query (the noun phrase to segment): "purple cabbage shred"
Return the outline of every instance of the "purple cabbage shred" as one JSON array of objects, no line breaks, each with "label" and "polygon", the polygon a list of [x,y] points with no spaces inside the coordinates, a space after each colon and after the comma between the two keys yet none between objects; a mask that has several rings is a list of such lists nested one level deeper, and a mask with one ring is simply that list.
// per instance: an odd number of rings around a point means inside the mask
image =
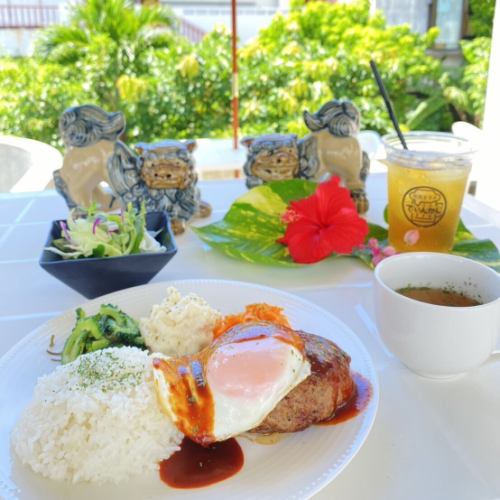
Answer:
[{"label": "purple cabbage shred", "polygon": [[95,236],[97,226],[101,223],[101,220],[98,216],[93,223],[92,231]]}]

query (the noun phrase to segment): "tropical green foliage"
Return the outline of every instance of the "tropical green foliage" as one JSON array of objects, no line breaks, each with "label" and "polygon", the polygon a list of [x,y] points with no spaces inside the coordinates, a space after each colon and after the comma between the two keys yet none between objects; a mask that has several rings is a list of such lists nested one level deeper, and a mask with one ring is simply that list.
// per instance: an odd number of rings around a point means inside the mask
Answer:
[{"label": "tropical green foliage", "polygon": [[[290,202],[301,199],[315,192],[317,184],[304,180],[295,179],[286,181],[277,181],[253,188],[234,201],[222,220],[200,227],[190,227],[202,240],[213,248],[229,256],[249,263],[293,267],[301,265],[292,260],[286,247],[276,241],[284,235],[285,226],[281,218]],[[467,257],[485,264],[500,272],[500,252],[491,240],[479,240],[460,222],[455,238],[454,246],[451,253]],[[386,227],[370,224],[367,239],[376,238],[382,246],[387,246],[388,234]],[[366,249],[358,248],[349,256],[356,257],[370,267],[374,267],[372,256]],[[331,255],[338,258],[342,255]]]},{"label": "tropical green foliage", "polygon": [[491,37],[495,7],[495,0],[468,0],[470,15],[470,28],[473,36],[478,37]]},{"label": "tropical green foliage", "polygon": [[[69,106],[93,102],[106,109],[124,111],[127,121],[127,142],[162,138],[209,137],[229,136],[231,128],[231,85],[230,36],[226,29],[219,28],[205,36],[201,43],[193,45],[175,31],[175,20],[168,8],[136,6],[132,0],[89,0],[75,5],[68,25],[51,27],[41,32],[33,58],[0,58],[0,132],[29,137],[61,146],[57,129],[58,116]],[[454,71],[443,69],[441,62],[425,53],[438,35],[435,29],[422,36],[411,32],[407,26],[388,27],[381,12],[369,17],[369,0],[361,0],[348,4],[294,0],[291,12],[286,16],[278,15],[256,39],[239,49],[242,133],[261,133],[274,131],[304,133],[302,110],[315,110],[330,98],[351,98],[361,110],[363,127],[384,132],[391,127],[369,69],[369,58],[376,60],[403,127],[446,131],[454,119],[465,119],[479,124],[483,107],[489,42],[479,39],[463,44],[467,65]]]},{"label": "tropical green foliage", "polygon": [[424,129],[423,123],[431,117],[442,115],[445,109],[455,121],[466,121],[481,126],[486,92],[491,39],[483,36],[472,40],[462,40],[461,45],[466,64],[459,67],[449,68],[438,78],[439,85],[433,89],[428,98],[424,100],[416,107],[414,111],[409,113],[406,125],[411,129]]},{"label": "tropical green foliage", "polygon": [[93,90],[98,101],[106,103],[109,108],[118,108],[120,104],[120,89],[123,84],[122,78],[132,77],[147,72],[150,58],[155,49],[168,48],[175,45],[176,39],[171,32],[164,29],[174,26],[174,18],[169,10],[157,7],[135,9],[132,3],[125,0],[88,0],[75,6],[68,25],[50,27],[42,31],[37,43],[36,54],[40,59],[66,66],[72,66],[81,76],[75,74],[76,79],[87,78],[86,82],[88,87]]},{"label": "tropical green foliage", "polygon": [[129,119],[129,133],[142,125],[141,121],[134,120],[135,106],[146,93],[148,82],[142,79],[148,74],[150,61],[157,59],[155,52],[162,50],[176,50],[180,45],[189,46],[188,42],[179,37],[170,29],[175,23],[173,15],[167,9],[155,7],[136,9],[131,0],[90,0],[76,5],[67,25],[53,26],[41,31],[32,58],[0,58],[0,131],[29,137],[58,145],[59,141],[57,125],[59,116],[68,106],[85,103],[95,103],[109,110],[123,109]]},{"label": "tropical green foliage", "polygon": [[[372,75],[369,63],[371,58],[377,62],[382,78],[392,98],[397,115],[404,126],[408,115],[422,100],[428,98],[439,87],[438,80],[442,72],[440,62],[425,53],[431,47],[438,33],[434,28],[424,35],[412,33],[408,25],[388,27],[380,11],[370,18],[368,0],[362,0],[351,4],[312,2],[304,6],[298,1],[294,2],[295,7],[288,16],[277,16],[269,27],[261,31],[259,37],[241,50],[242,69],[246,72],[242,87],[243,111],[243,123],[256,132],[286,130],[301,133],[305,131],[301,115],[303,109],[315,110],[323,103],[332,98],[351,98],[360,108],[364,128],[386,131],[390,128],[390,122]],[[432,129],[446,128],[451,121],[445,112],[426,121],[422,126]]]},{"label": "tropical green foliage", "polygon": [[472,115],[475,122],[480,122],[483,114],[487,83],[488,70],[491,45],[491,39],[486,37],[479,37],[469,41],[462,41],[462,48],[464,56],[467,63],[463,69],[462,84],[468,96],[468,105],[469,111]]},{"label": "tropical green foliage", "polygon": [[18,59],[6,58],[0,60],[0,133],[27,137],[44,141],[55,145],[59,144],[58,118],[62,111],[69,106],[84,102],[95,102],[95,96],[81,78],[75,79],[73,69],[53,63],[40,64],[36,59],[28,58]]}]

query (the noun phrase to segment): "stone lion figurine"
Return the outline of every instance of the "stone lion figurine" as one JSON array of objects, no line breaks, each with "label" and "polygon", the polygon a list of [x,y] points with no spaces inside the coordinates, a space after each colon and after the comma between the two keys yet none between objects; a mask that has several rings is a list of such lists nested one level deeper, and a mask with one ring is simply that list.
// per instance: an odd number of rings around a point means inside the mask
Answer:
[{"label": "stone lion figurine", "polygon": [[54,180],[57,191],[64,197],[69,208],[88,207],[93,203],[98,203],[103,210],[112,210],[132,204],[137,207],[144,203],[147,211],[165,211],[169,214],[174,232],[178,234],[184,231],[186,222],[195,215],[208,216],[211,212],[210,205],[201,201],[192,153],[197,142],[168,140],[151,144],[143,143],[137,144],[137,154],[118,139],[125,130],[125,120],[122,113],[108,113],[93,105],[83,105],[67,109],[60,118],[60,132],[67,149],[62,168],[54,172]]},{"label": "stone lion figurine", "polygon": [[167,140],[155,143],[140,143],[136,145],[137,155],[122,143],[117,143],[116,150],[108,165],[109,178],[114,191],[124,205],[131,203],[139,207],[144,202],[147,211],[168,211],[174,233],[179,234],[185,231],[186,222],[195,216],[207,217],[211,212],[211,207],[205,202],[201,202],[192,153],[196,146],[196,141],[190,140],[184,142],[173,140]]},{"label": "stone lion figurine", "polygon": [[308,162],[300,161],[304,156],[300,151],[301,146],[298,141],[296,135],[292,134],[272,134],[261,136],[257,138],[250,137],[246,137],[240,142],[248,148],[248,156],[243,168],[246,178],[246,184],[249,189],[269,181],[299,178],[309,179],[315,176],[319,163]]},{"label": "stone lion figurine", "polygon": [[304,120],[311,133],[302,140],[306,142],[310,142],[312,147],[308,148],[316,153],[319,161],[318,179],[327,175],[338,175],[349,190],[359,213],[368,212],[369,204],[366,194],[365,183],[369,170],[369,159],[367,154],[363,152],[357,136],[359,132],[360,120],[359,111],[351,101],[333,100],[324,105],[315,113],[304,112]]},{"label": "stone lion figurine", "polygon": [[97,202],[104,210],[111,210],[119,207],[119,202],[108,187],[110,183],[107,170],[107,165],[110,158],[114,153],[115,145],[119,137],[125,131],[125,120],[122,113],[108,113],[93,105],[83,105],[67,109],[60,117],[59,126],[60,133],[67,149],[65,154],[62,168],[54,171],[53,176],[56,189],[64,198],[69,208],[82,207],[89,207],[93,202]]},{"label": "stone lion figurine", "polygon": [[245,138],[241,141],[248,149],[247,159],[243,168],[246,178],[246,183],[249,188],[274,180],[282,180],[294,178],[303,178],[319,181],[332,175],[338,175],[349,190],[359,213],[365,213],[369,207],[365,189],[365,183],[369,168],[369,158],[362,150],[358,138],[360,118],[357,108],[349,101],[332,100],[324,105],[315,113],[304,112],[304,120],[311,133],[301,139],[292,134],[278,134],[266,135],[256,138]]}]

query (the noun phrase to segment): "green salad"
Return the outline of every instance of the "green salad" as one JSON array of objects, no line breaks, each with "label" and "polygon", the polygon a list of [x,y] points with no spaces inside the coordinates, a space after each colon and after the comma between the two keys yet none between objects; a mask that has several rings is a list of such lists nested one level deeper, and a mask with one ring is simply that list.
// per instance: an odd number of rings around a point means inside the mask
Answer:
[{"label": "green salad", "polygon": [[144,204],[138,212],[130,203],[126,210],[116,214],[99,211],[97,205],[93,205],[87,209],[71,210],[66,222],[60,221],[61,237],[53,240],[51,246],[45,248],[67,259],[75,259],[85,257],[109,257],[148,252],[161,252],[166,250],[146,229],[146,214]]}]

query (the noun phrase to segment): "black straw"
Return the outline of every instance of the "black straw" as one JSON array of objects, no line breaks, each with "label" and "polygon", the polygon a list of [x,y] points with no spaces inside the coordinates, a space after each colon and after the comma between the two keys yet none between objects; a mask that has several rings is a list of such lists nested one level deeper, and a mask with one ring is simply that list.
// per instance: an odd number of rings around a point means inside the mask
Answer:
[{"label": "black straw", "polygon": [[370,64],[372,71],[385,104],[387,110],[395,130],[399,138],[404,149],[407,150],[408,148],[406,142],[402,133],[400,129],[399,124],[396,117],[389,97],[383,82],[380,75],[376,64],[374,60],[370,60]]}]

